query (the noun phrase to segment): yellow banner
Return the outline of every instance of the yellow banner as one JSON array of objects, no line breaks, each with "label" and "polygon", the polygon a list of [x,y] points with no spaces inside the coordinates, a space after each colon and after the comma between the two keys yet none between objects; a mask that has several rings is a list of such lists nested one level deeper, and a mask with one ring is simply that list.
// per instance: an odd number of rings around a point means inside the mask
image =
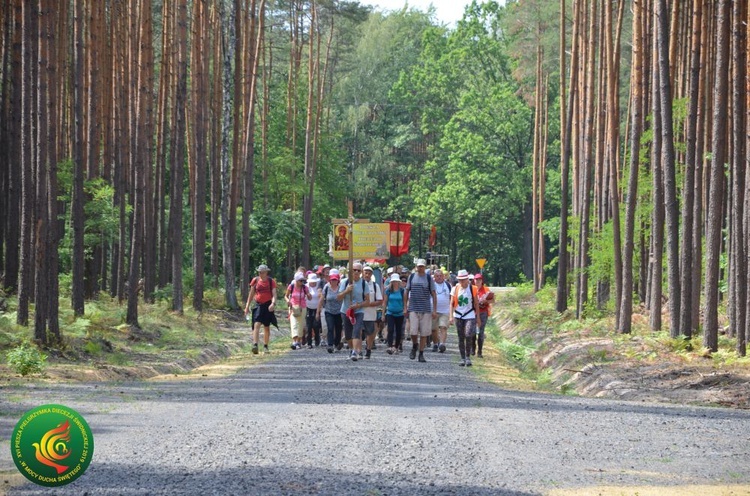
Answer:
[{"label": "yellow banner", "polygon": [[[390,230],[390,225],[387,223],[355,223],[353,226],[353,235],[354,259],[384,259],[390,257],[390,248],[389,244]],[[347,226],[344,224],[333,224],[333,258],[336,260],[347,260],[349,256],[349,243]]]}]

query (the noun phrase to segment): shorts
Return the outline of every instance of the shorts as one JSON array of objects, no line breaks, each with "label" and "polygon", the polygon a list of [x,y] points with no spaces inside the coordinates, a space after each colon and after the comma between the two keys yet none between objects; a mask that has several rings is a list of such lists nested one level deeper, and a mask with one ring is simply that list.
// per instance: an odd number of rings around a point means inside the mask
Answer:
[{"label": "shorts", "polygon": [[266,327],[269,327],[273,321],[274,314],[269,309],[271,301],[262,304],[258,304],[255,308],[252,313],[252,318],[253,326],[255,323],[259,323]]},{"label": "shorts", "polygon": [[430,336],[432,332],[432,312],[409,312],[409,323],[410,335],[423,337]]},{"label": "shorts", "polygon": [[375,333],[376,326],[375,325],[376,321],[364,321],[363,324],[363,331],[365,336],[369,336]]},{"label": "shorts", "polygon": [[433,317],[432,324],[432,330],[437,330],[442,327],[443,328],[447,328],[449,323],[449,315],[444,313],[438,313],[434,319]]},{"label": "shorts", "polygon": [[361,339],[362,331],[364,324],[364,313],[355,313],[356,321],[353,325],[350,320],[347,316],[342,313],[344,328],[345,340],[357,339]]}]

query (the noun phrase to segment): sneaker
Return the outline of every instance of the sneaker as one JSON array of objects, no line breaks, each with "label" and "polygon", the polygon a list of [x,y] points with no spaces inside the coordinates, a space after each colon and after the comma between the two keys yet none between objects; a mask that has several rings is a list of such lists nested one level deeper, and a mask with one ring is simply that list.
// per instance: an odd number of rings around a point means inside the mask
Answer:
[{"label": "sneaker", "polygon": [[444,353],[446,351],[446,347],[444,343],[443,345],[442,342],[439,346],[439,351],[440,353]]},{"label": "sneaker", "polygon": [[459,363],[459,366],[464,367],[466,364],[466,359],[461,359]]},{"label": "sneaker", "polygon": [[252,353],[255,355],[259,354],[258,353],[258,344],[256,343],[254,343],[252,349]]},{"label": "sneaker", "polygon": [[433,352],[437,352],[439,348],[439,345],[437,344],[433,344],[432,350]]},{"label": "sneaker", "polygon": [[412,347],[412,349],[410,353],[409,358],[412,359],[412,360],[416,358],[417,350],[417,348],[416,347]]},{"label": "sneaker", "polygon": [[264,345],[264,349],[263,350],[264,354],[270,353],[269,352],[269,350],[268,345]]},{"label": "sneaker", "polygon": [[357,353],[354,351],[352,351],[351,354],[350,358],[351,360],[356,362],[358,359]]},{"label": "sneaker", "polygon": [[371,357],[371,351],[369,348],[366,350],[365,357],[366,359],[370,359]]},{"label": "sneaker", "polygon": [[308,344],[307,348],[309,349],[313,349],[313,345],[312,344]]},{"label": "sneaker", "polygon": [[340,344],[336,345],[336,350],[338,351],[342,350],[343,346],[343,343],[338,343]]},{"label": "sneaker", "polygon": [[392,355],[393,355],[395,350],[394,347],[389,347],[386,351],[387,354]]},{"label": "sneaker", "polygon": [[363,355],[362,352],[360,352],[359,351],[358,356],[361,361],[363,359]]},{"label": "sneaker", "polygon": [[472,364],[471,359],[467,357],[466,360],[466,364],[465,362],[466,367],[468,367],[472,366]]},{"label": "sneaker", "polygon": [[331,346],[329,346],[328,348],[327,346],[327,350],[329,354],[332,354],[334,350],[335,349]]},{"label": "sneaker", "polygon": [[423,352],[420,352],[419,355],[418,361],[422,363],[426,363],[426,358],[425,360]]},{"label": "sneaker", "polygon": [[297,347],[296,343],[291,343],[290,347],[292,351],[297,349]]}]

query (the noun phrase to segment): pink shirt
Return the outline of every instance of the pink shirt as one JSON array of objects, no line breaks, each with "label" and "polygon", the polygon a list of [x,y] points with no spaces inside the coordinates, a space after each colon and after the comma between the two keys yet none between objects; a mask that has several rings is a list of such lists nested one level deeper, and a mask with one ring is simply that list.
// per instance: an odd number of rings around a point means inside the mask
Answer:
[{"label": "pink shirt", "polygon": [[306,309],[307,303],[307,297],[308,289],[305,285],[299,286],[295,283],[291,283],[288,288],[288,291],[290,291],[290,301],[293,306],[298,306]]}]

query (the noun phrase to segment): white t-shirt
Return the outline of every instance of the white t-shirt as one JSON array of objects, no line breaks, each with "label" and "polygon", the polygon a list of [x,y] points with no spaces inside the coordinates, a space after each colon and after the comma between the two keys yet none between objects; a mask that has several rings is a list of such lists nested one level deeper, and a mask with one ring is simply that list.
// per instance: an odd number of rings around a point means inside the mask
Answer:
[{"label": "white t-shirt", "polygon": [[[369,282],[366,281],[371,298],[371,302],[376,301],[382,302],[383,296],[381,288],[375,284],[374,280]],[[377,321],[377,312],[380,306],[376,307],[364,307],[364,321]]]},{"label": "white t-shirt", "polygon": [[438,314],[449,314],[450,308],[451,288],[447,282],[443,281],[443,283],[439,283],[435,282],[435,288],[437,299],[437,310],[436,310]]},{"label": "white t-shirt", "polygon": [[317,310],[320,302],[321,298],[322,291],[320,286],[321,282],[318,282],[315,287],[312,286],[308,283],[307,285],[311,299],[307,301],[307,308]]},{"label": "white t-shirt", "polygon": [[472,285],[470,284],[464,289],[459,282],[453,289],[453,293],[457,299],[457,304],[454,310],[454,318],[467,319],[475,319],[476,317],[474,309],[474,304],[472,294]]}]

